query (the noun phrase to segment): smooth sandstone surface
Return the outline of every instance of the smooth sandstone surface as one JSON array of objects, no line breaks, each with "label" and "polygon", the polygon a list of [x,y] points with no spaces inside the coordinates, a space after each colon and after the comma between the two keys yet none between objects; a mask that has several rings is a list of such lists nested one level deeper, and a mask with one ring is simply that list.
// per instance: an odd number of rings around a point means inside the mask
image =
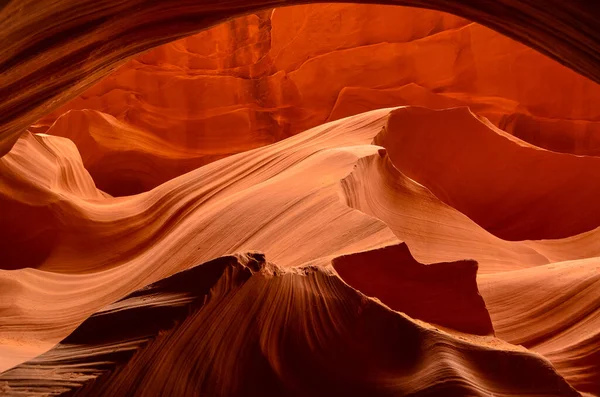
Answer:
[{"label": "smooth sandstone surface", "polygon": [[535,145],[555,151],[587,155],[597,154],[600,148],[595,132],[600,124],[600,112],[594,104],[600,102],[600,86],[535,51],[494,31],[450,14],[404,7],[342,4],[320,4],[281,8],[241,17],[198,34],[157,48],[127,63],[110,76],[35,124],[30,130],[69,138],[79,146],[86,167],[101,190],[117,196],[141,193],[184,173],[223,157],[274,142],[326,122],[382,107],[412,105],[438,109],[467,105],[499,127]]},{"label": "smooth sandstone surface", "polygon": [[[468,335],[494,332],[500,337],[505,316],[494,316],[493,301],[508,304],[504,299],[478,291],[478,283],[491,291],[518,288],[503,277],[523,268],[544,270],[543,263],[562,265],[562,261],[579,258],[582,252],[597,253],[597,238],[581,236],[559,240],[509,242],[496,237],[459,212],[436,198],[426,187],[404,176],[392,163],[386,148],[372,144],[386,134],[401,136],[407,133],[397,126],[408,111],[420,116],[424,124],[433,117],[422,108],[380,109],[329,123],[275,144],[219,160],[166,183],[148,193],[122,198],[111,198],[95,188],[73,144],[65,138],[31,134],[23,137],[10,154],[2,159],[7,190],[2,193],[24,209],[45,207],[55,226],[50,231],[54,241],[38,234],[39,226],[32,222],[18,234],[5,235],[3,251],[13,252],[12,270],[1,271],[0,282],[10,301],[3,306],[2,339],[7,368],[67,336],[96,311],[147,284],[231,252],[244,252],[258,247],[281,264],[280,269],[329,268],[331,261],[345,284],[377,299],[393,310],[409,313],[418,320],[430,321],[451,334],[476,345],[483,342],[507,351],[500,340],[480,340]],[[594,366],[594,348],[582,358],[580,344],[563,342],[565,349],[541,350],[564,378],[583,391],[595,391],[598,368]],[[27,389],[29,381],[39,384],[23,365],[24,374],[19,367],[4,374],[9,390]],[[593,347],[595,338],[593,323],[575,322],[582,344]],[[600,296],[590,294],[584,313],[597,313],[600,307]],[[54,169],[41,162],[27,163],[22,156],[27,152],[31,158],[61,159]],[[50,369],[70,363],[69,354],[81,356],[68,348],[65,359],[50,358]],[[446,111],[481,122],[476,116],[459,108]],[[480,274],[489,274],[491,278],[475,279],[474,259],[481,262]],[[411,296],[441,302],[414,306]],[[386,182],[360,175],[375,170]],[[394,246],[404,241],[404,263]],[[25,253],[31,258],[26,269],[19,260]],[[56,391],[65,386],[60,383],[43,386]],[[477,385],[486,384],[485,376],[472,381]],[[389,286],[396,276],[396,286],[407,283],[403,289]],[[122,381],[112,380],[105,387],[114,387]],[[550,252],[561,257],[553,260],[544,255]],[[556,386],[556,395],[570,395]],[[96,361],[91,358],[80,363],[86,366]],[[456,261],[462,250],[463,262],[439,263]],[[454,236],[456,230],[463,230],[464,237]],[[489,134],[501,134],[489,125]],[[480,251],[471,242],[482,241]],[[449,278],[449,266],[458,266]],[[535,323],[525,332],[537,332]],[[394,198],[406,197],[404,206]],[[269,316],[289,316],[274,311]],[[436,306],[447,308],[436,315]],[[209,344],[202,348],[217,353]],[[452,294],[471,292],[470,297]],[[514,387],[500,380],[501,387]],[[419,265],[420,256],[429,260]],[[327,293],[317,288],[317,296]],[[19,196],[16,191],[31,192]],[[10,243],[11,238],[23,244]]]},{"label": "smooth sandstone surface", "polygon": [[[34,14],[26,1],[9,3],[0,9],[7,28],[1,34],[16,38],[0,57],[0,92],[12,78],[14,93],[0,108],[9,110],[0,120],[0,216],[0,394],[9,396],[92,395],[324,396],[347,395],[600,396],[600,192],[595,181],[599,176],[600,85],[528,47],[461,17],[430,10],[372,5],[322,4],[255,10],[259,3],[222,5],[186,1],[93,5],[58,1]],[[544,6],[517,0],[483,3],[477,12],[465,2],[429,1],[412,4],[445,9],[505,31],[594,79],[595,32],[586,29],[595,12],[588,2],[549,2]],[[175,42],[171,40],[246,10],[252,12]],[[62,11],[37,37],[18,34]],[[123,63],[126,58],[160,43],[170,42]],[[86,61],[64,64],[76,53]],[[524,26],[523,15],[534,15]]]},{"label": "smooth sandstone surface", "polygon": [[[199,393],[211,395],[306,395],[323,396],[340,393],[347,395],[446,395],[533,394],[551,396],[578,396],[542,357],[516,349],[494,338],[487,337],[474,340],[454,336],[390,309],[346,285],[333,271],[318,267],[301,267],[286,271],[264,261],[264,255],[253,254],[221,257],[152,284],[127,296],[89,318],[55,348],[28,363],[16,367],[0,375],[11,391],[42,395],[48,392],[66,392],[88,396],[122,393],[129,395],[187,395]],[[222,382],[224,372],[232,378],[230,382]],[[172,372],[173,376],[165,377],[165,372]],[[227,349],[214,349],[225,344]],[[160,362],[153,361],[160,355]]]},{"label": "smooth sandstone surface", "polygon": [[[231,18],[276,6],[284,6],[307,3],[303,0],[280,0],[275,3],[265,0],[221,3],[210,0],[176,0],[172,1],[132,0],[126,3],[110,0],[99,3],[94,0],[48,0],[48,4],[33,0],[10,0],[0,5],[1,41],[8,44],[0,56],[0,96],[6,101],[0,101],[0,155],[5,155],[28,126],[78,95],[132,57],[152,48],[206,29]],[[422,7],[452,13],[480,23],[538,50],[592,80],[599,82],[600,34],[596,28],[600,13],[600,5],[586,0],[549,0],[543,3],[530,0],[497,0],[474,4],[471,0],[386,0],[386,4]],[[369,0],[362,3],[375,3]]]}]

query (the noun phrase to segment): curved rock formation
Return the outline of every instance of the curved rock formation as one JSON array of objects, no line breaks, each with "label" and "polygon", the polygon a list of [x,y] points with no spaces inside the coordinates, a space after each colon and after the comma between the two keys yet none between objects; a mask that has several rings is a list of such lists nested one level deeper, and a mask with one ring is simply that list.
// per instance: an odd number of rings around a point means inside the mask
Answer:
[{"label": "curved rock formation", "polygon": [[[525,267],[545,270],[537,265],[599,254],[595,231],[561,240],[508,242],[499,239],[456,210],[443,203],[426,188],[401,174],[382,147],[370,144],[387,136],[403,137],[407,129],[398,123],[406,114],[421,115],[424,126],[433,118],[421,108],[380,109],[329,123],[277,143],[222,159],[165,183],[148,193],[116,199],[96,189],[72,143],[65,138],[39,134],[26,134],[2,161],[2,196],[21,214],[40,207],[53,222],[38,217],[2,237],[3,250],[12,261],[0,274],[0,286],[12,300],[3,302],[0,332],[4,369],[28,359],[70,334],[87,317],[145,285],[225,254],[260,248],[293,274],[306,266],[328,267],[331,262],[350,286],[378,298],[393,309],[436,324],[470,343],[480,343],[464,332],[477,334],[493,332],[474,283],[475,269],[467,259],[481,260],[482,271],[503,281],[504,272]],[[593,391],[596,386],[586,360],[569,365],[583,347],[575,343],[559,345],[563,349],[548,351],[548,357],[567,381]],[[493,387],[484,375],[468,381],[477,385],[480,394],[493,389],[499,394],[522,389],[507,380],[496,379]],[[12,389],[21,378],[25,388],[35,377],[25,365],[5,374]],[[49,371],[64,373],[56,368],[73,362],[69,356],[80,356],[67,347],[64,360],[53,361],[54,350],[32,365],[48,362]],[[490,299],[492,315],[505,300],[483,291],[484,300]],[[586,313],[598,314],[600,297],[590,295]],[[431,299],[442,300],[456,311],[431,309]],[[403,246],[392,247],[403,241],[414,250],[416,259],[431,265],[419,265]],[[15,218],[2,217],[0,230],[11,230]],[[120,383],[116,379],[98,384],[102,393]],[[58,380],[39,389],[70,387]],[[492,277],[489,286],[496,282],[503,294],[511,289]],[[569,396],[570,391],[557,387],[551,392]],[[405,285],[403,294],[395,292],[391,285]],[[502,314],[491,318],[501,326],[505,320]],[[424,302],[421,306],[412,303],[415,296]],[[391,153],[397,148],[393,140],[388,148]],[[91,374],[99,375],[100,369],[90,368]],[[369,272],[369,281],[359,275]],[[449,283],[449,271],[456,282]],[[38,233],[48,227],[47,235]]]},{"label": "curved rock formation", "polygon": [[115,196],[125,196],[147,191],[182,174],[230,154],[271,143],[244,130],[240,131],[240,140],[237,144],[233,133],[225,143],[208,145],[201,135],[195,134],[197,142],[178,142],[173,135],[163,137],[135,127],[130,124],[123,122],[108,114],[94,110],[71,110],[60,116],[45,133],[68,138],[76,144],[82,154],[83,164],[94,180],[96,186],[101,190]]},{"label": "curved rock formation", "polygon": [[[84,163],[100,189],[114,196],[134,194],[149,190],[172,178],[223,157],[277,141],[328,121],[383,107],[413,105],[442,109],[457,106],[468,106],[476,113],[535,145],[566,153],[593,154],[599,149],[592,134],[600,121],[600,114],[593,103],[600,100],[600,86],[527,47],[484,27],[455,16],[426,10],[388,6],[319,4],[275,9],[245,16],[179,41],[162,46],[129,62],[98,84],[36,123],[30,130],[67,137],[75,141],[81,151]],[[147,143],[142,149],[134,140]],[[110,144],[102,135],[111,137]]]},{"label": "curved rock formation", "polygon": [[[0,287],[13,296],[0,309],[7,315],[0,316],[0,339],[10,341],[9,345],[35,346],[59,341],[93,312],[142,286],[194,265],[228,253],[260,248],[283,267],[311,264],[328,264],[331,258],[343,254],[372,249],[400,242],[383,222],[350,208],[339,197],[339,181],[351,172],[357,159],[376,153],[379,148],[368,144],[386,122],[387,109],[356,116],[353,120],[319,127],[277,144],[228,157],[170,181],[145,194],[122,198],[100,197],[87,190],[90,180],[78,157],[67,157],[66,162],[74,167],[68,170],[74,185],[54,185],[55,180],[62,180],[63,167],[48,169],[43,163],[37,164],[35,154],[59,145],[52,142],[70,142],[64,138],[32,135],[22,138],[8,155],[0,159],[5,167],[1,173],[3,193],[7,197],[17,189],[31,193],[38,201],[16,195],[12,199],[26,210],[32,206],[44,207],[57,222],[50,235],[57,236],[52,245],[37,234],[45,219],[24,224],[19,235],[6,234],[2,247],[8,257],[16,259],[3,268],[20,270],[0,271]],[[29,247],[29,254],[38,261],[25,263],[16,260],[23,253],[23,247]],[[1,216],[0,230],[11,230],[12,218]],[[313,173],[317,178],[300,178]],[[12,179],[11,175],[21,175],[22,179]],[[27,241],[19,245],[12,241]],[[27,164],[26,158],[35,159]]]},{"label": "curved rock formation", "polygon": [[418,263],[411,255],[405,243],[370,251],[341,256],[333,259],[332,265],[343,280],[350,285],[368,296],[375,297],[394,310],[401,311],[410,316],[438,325],[442,325],[459,331],[476,335],[493,334],[493,328],[484,302],[479,294],[475,280],[477,272],[477,263],[473,261],[450,262],[425,265]]},{"label": "curved rock formation", "polygon": [[[148,0],[134,0],[126,3],[110,2],[98,6],[93,0],[84,0],[74,3],[69,0],[55,1],[47,5],[31,0],[13,0],[4,4],[0,11],[0,21],[2,25],[1,41],[8,44],[0,57],[0,97],[8,99],[0,103],[0,155],[6,154],[25,128],[63,103],[76,96],[132,56],[156,46],[194,33],[237,15],[244,14],[267,7],[297,4],[302,1],[280,1],[276,3],[262,0],[240,3],[217,4],[210,1],[184,0],[155,2]],[[486,25],[539,50],[596,81],[600,81],[600,73],[598,68],[600,33],[595,29],[600,15],[600,7],[594,3],[582,0],[567,2],[554,0],[541,4],[528,0],[501,0],[474,5],[468,0],[388,0],[388,4],[417,6],[451,12]]]},{"label": "curved rock formation", "polygon": [[554,396],[575,396],[579,395],[541,357],[507,345],[493,338],[458,338],[391,310],[351,288],[328,270],[316,267],[306,267],[284,270],[266,262],[259,254],[238,257],[223,257],[167,278],[136,291],[93,315],[53,349],[28,363],[16,367],[0,375],[3,392],[48,395],[70,392],[75,395],[189,395],[193,394],[254,396],[259,395],[396,395],[505,395],[520,394]]},{"label": "curved rock formation", "polygon": [[[368,5],[324,4],[269,9],[298,2],[211,2],[196,0],[111,2],[11,0],[0,6],[1,37],[7,44],[0,61],[0,201],[0,394],[9,396],[88,395],[326,396],[333,395],[600,396],[600,237],[600,207],[598,139],[600,86],[577,71],[599,82],[597,20],[600,10],[590,2],[503,0],[485,2],[422,0],[390,2],[444,10],[478,21],[500,33],[457,16],[428,10]],[[501,35],[504,31],[532,48]],[[172,42],[129,59],[160,43]],[[202,30],[226,18],[226,24]]]},{"label": "curved rock formation", "polygon": [[600,353],[597,347],[600,342],[600,262],[597,257],[578,261],[566,262],[511,272],[480,276],[479,283],[482,293],[486,302],[498,336],[512,343],[523,345],[548,357],[557,369],[568,377],[570,383],[579,390],[600,396]]},{"label": "curved rock formation", "polygon": [[[424,263],[431,263],[447,261],[458,261],[465,258],[477,260],[479,266],[478,272],[486,273],[509,270],[548,263],[546,255],[537,251],[537,246],[530,242],[508,242],[493,235],[478,225],[462,213],[443,203],[426,188],[407,177],[395,168],[386,152],[380,151],[380,156],[372,156],[360,160],[352,173],[342,181],[346,203],[351,207],[382,220],[386,223],[398,238],[407,243],[416,259]],[[574,250],[569,247],[565,251],[572,255]]]},{"label": "curved rock formation", "polygon": [[[545,239],[562,238],[589,231],[600,225],[600,186],[588,183],[600,172],[600,158],[557,153],[541,149],[517,139],[496,128],[485,119],[480,119],[466,107],[437,111],[421,108],[406,108],[396,111],[390,120],[389,127],[392,132],[385,131],[374,141],[386,147],[393,162],[404,174],[429,188],[438,198],[467,215],[493,234],[508,240]],[[574,208],[578,209],[578,216],[572,212]]]}]

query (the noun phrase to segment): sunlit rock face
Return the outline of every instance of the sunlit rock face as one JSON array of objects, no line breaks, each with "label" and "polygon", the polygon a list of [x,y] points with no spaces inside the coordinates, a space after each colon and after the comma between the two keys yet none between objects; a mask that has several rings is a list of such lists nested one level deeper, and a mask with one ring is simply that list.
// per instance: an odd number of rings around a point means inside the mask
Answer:
[{"label": "sunlit rock face", "polygon": [[29,127],[0,162],[0,395],[13,396],[79,395],[84,396],[333,396],[466,396],[600,396],[600,185],[594,183],[600,176],[600,86],[561,64],[494,31],[456,16],[429,10],[393,6],[318,4],[265,10],[240,17],[139,55],[86,91]]},{"label": "sunlit rock face", "polygon": [[235,153],[272,143],[326,122],[377,108],[402,105],[414,105],[436,108],[468,106],[508,132],[535,145],[554,151],[588,155],[599,153],[600,89],[598,85],[527,47],[487,28],[452,15],[428,10],[389,6],[319,4],[281,8],[241,17],[185,39],[162,46],[134,59],[79,97],[38,122],[31,130],[70,138],[77,143],[86,166],[99,188],[113,195],[140,193],[197,167]]}]

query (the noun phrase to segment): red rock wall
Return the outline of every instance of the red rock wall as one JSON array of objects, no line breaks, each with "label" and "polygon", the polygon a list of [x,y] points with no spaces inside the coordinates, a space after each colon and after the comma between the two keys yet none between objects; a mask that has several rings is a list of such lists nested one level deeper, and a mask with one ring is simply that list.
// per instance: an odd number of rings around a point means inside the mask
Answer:
[{"label": "red rock wall", "polygon": [[[448,14],[421,9],[386,6],[340,4],[320,4],[281,8],[241,17],[185,39],[162,46],[136,58],[74,100],[38,122],[31,130],[72,138],[78,144],[86,165],[100,189],[115,195],[133,194],[150,189],[173,177],[225,156],[274,142],[328,121],[382,107],[414,105],[436,108],[467,106],[513,134],[550,150],[594,155],[600,151],[600,139],[595,137],[600,119],[600,86],[529,48],[487,28]],[[124,148],[118,144],[124,132],[115,132],[112,141],[84,138],[108,126],[116,131],[137,130],[138,140],[156,148]],[[160,154],[162,146],[180,153],[175,162],[168,153]],[[111,116],[94,113],[66,112],[86,109],[98,111]],[[557,124],[562,138],[557,140]],[[61,121],[49,128],[58,117]]]}]

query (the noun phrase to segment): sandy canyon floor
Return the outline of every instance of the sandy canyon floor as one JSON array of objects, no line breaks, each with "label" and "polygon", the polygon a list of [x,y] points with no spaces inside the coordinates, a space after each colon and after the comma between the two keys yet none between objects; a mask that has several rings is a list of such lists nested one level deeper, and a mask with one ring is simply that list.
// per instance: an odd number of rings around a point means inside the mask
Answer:
[{"label": "sandy canyon floor", "polygon": [[81,395],[86,396],[346,396],[600,396],[600,183],[600,85],[529,48],[476,23],[442,12],[394,6],[317,4],[266,10],[237,18],[192,36],[156,48],[133,59],[81,95],[32,124],[0,162],[0,393],[9,396]]}]

